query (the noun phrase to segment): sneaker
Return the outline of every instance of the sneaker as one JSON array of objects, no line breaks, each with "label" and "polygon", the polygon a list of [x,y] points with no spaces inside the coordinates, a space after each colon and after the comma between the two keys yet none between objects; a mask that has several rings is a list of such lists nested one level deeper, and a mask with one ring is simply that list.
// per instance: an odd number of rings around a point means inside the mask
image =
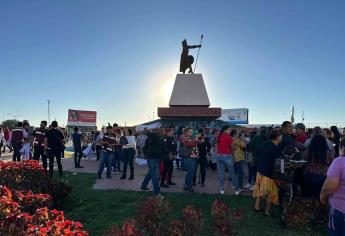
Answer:
[{"label": "sneaker", "polygon": [[183,191],[190,192],[194,192],[193,188],[189,188],[186,186],[184,186]]},{"label": "sneaker", "polygon": [[224,195],[225,191],[223,190],[221,190],[220,193],[222,195]]},{"label": "sneaker", "polygon": [[77,168],[85,168],[82,166],[76,166],[78,167],[74,167]]},{"label": "sneaker", "polygon": [[244,186],[242,187],[245,189],[249,189],[251,186],[249,183]]},{"label": "sneaker", "polygon": [[166,184],[171,185],[175,185],[177,184],[173,182],[169,182]]},{"label": "sneaker", "polygon": [[129,180],[133,180],[134,178],[135,177],[131,176],[127,179]]},{"label": "sneaker", "polygon": [[164,188],[169,188],[169,185],[163,183],[159,185],[161,186],[159,187]]},{"label": "sneaker", "polygon": [[235,190],[235,195],[238,196],[241,192],[241,190],[239,188],[236,192]]},{"label": "sneaker", "polygon": [[150,189],[146,187],[141,186],[140,190],[141,189],[143,191],[150,191]]},{"label": "sneaker", "polygon": [[121,176],[120,180],[126,179],[126,176]]},{"label": "sneaker", "polygon": [[250,189],[252,192],[254,190],[254,186],[251,186]]}]

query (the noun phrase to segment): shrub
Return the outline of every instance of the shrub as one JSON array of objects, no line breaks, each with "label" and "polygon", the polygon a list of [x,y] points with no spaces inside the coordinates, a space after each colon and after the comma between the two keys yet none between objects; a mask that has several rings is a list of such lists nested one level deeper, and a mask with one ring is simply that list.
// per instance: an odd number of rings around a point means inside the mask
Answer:
[{"label": "shrub", "polygon": [[26,192],[16,191],[11,191],[7,186],[0,186],[0,235],[22,236],[47,235],[52,235],[56,236],[65,235],[71,235],[86,236],[89,234],[82,230],[83,226],[80,222],[76,222],[64,219],[64,213],[55,209],[51,210],[44,206],[49,205],[49,201],[51,201],[51,196],[44,194],[34,194],[30,191]]},{"label": "shrub", "polygon": [[244,213],[242,209],[236,209],[233,214],[232,216],[229,208],[223,201],[219,200],[215,200],[217,201],[214,201],[211,207],[211,214],[214,220],[214,226],[215,231],[218,235],[222,235],[226,236],[234,234],[233,219],[238,220],[242,219],[244,217]]},{"label": "shrub", "polygon": [[204,218],[201,210],[197,209],[192,206],[188,206],[182,210],[182,217],[179,219],[171,219],[170,214],[171,206],[168,201],[159,197],[151,197],[144,201],[138,211],[135,219],[127,219],[123,224],[121,228],[115,226],[106,236],[142,236],[146,235],[153,236],[194,236],[199,234],[203,226]]},{"label": "shrub", "polygon": [[31,191],[34,193],[39,193],[48,194],[52,196],[54,203],[60,205],[61,201],[69,195],[73,187],[62,183],[58,183],[55,179],[50,178],[49,174],[37,161],[31,160],[19,162],[6,162],[0,161],[0,185],[7,185],[10,189],[26,191]]},{"label": "shrub", "polygon": [[144,201],[137,214],[137,220],[138,224],[143,231],[147,234],[151,236],[161,236],[165,234],[166,230],[165,227],[170,224],[167,222],[171,207],[170,203],[166,200],[159,197],[151,197]]}]

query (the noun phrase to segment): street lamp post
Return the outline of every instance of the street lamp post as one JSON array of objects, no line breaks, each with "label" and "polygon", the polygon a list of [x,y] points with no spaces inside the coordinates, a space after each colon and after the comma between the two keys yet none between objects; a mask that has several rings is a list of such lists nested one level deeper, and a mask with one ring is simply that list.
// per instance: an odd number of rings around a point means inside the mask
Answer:
[{"label": "street lamp post", "polygon": [[47,100],[48,106],[48,123],[50,126],[50,106],[51,100]]}]

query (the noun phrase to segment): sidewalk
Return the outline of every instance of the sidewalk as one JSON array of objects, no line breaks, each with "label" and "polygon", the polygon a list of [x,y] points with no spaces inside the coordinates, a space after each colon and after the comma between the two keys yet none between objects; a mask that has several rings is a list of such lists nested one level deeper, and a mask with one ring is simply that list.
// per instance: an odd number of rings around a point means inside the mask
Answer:
[{"label": "sidewalk", "polygon": [[[135,164],[134,167],[135,171],[134,180],[120,180],[121,175],[119,174],[112,173],[112,179],[105,178],[105,170],[103,173],[103,179],[97,179],[96,174],[98,169],[99,161],[86,159],[84,157],[81,161],[81,165],[85,168],[77,169],[74,168],[74,161],[72,157],[62,159],[63,170],[68,171],[75,174],[80,173],[91,173],[95,175],[95,183],[93,186],[94,189],[105,190],[109,190],[116,189],[125,190],[140,191],[141,182],[142,182],[148,170],[148,166],[140,166]],[[198,184],[199,176],[198,174],[197,179],[197,185],[193,187],[195,191],[199,193],[214,194],[218,194],[219,192],[217,177],[217,171],[207,170],[206,173],[205,188]],[[174,169],[173,176],[173,181],[178,185],[174,186],[170,186],[169,188],[161,188],[161,192],[183,192],[185,172],[178,169]],[[225,194],[230,195],[234,194],[231,182],[225,180]],[[12,161],[12,153],[5,152],[7,153],[2,153],[1,160],[6,161]],[[241,193],[241,195],[251,195],[252,193],[250,190],[245,192]],[[152,189],[152,185],[150,180],[149,188]],[[129,177],[129,173],[127,173],[127,178]]]},{"label": "sidewalk", "polygon": [[[140,187],[143,180],[148,170],[148,166],[140,166],[135,164],[134,168],[135,170],[135,175],[134,180],[120,180],[121,174],[112,173],[112,179],[105,178],[105,170],[103,173],[102,179],[97,179],[96,174],[98,167],[99,161],[92,160],[82,159],[81,164],[84,168],[80,169],[75,169],[74,166],[73,158],[65,158],[63,161],[64,170],[69,171],[75,173],[95,173],[95,183],[93,186],[94,189],[106,190],[113,189],[129,190],[136,191],[140,191]],[[206,174],[205,187],[201,187],[198,183],[199,175],[197,177],[196,186],[193,187],[196,192],[201,193],[214,194],[218,194],[219,192],[217,177],[217,171],[207,170]],[[183,192],[184,180],[185,176],[185,172],[181,170],[175,168],[173,174],[173,180],[177,185],[166,188],[161,188],[161,192]],[[225,181],[225,194],[229,195],[234,194],[234,192],[230,181]],[[251,191],[247,191],[242,193],[244,195],[252,195]],[[149,188],[153,189],[150,180]],[[129,173],[127,173],[127,178],[129,177]]]}]

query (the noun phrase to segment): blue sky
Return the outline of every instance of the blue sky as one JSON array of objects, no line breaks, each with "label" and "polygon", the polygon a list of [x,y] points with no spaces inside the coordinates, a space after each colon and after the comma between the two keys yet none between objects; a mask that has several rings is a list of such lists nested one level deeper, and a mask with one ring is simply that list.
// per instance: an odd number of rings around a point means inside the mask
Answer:
[{"label": "blue sky", "polygon": [[[208,91],[212,106],[226,108],[248,107],[251,123],[278,123],[289,118],[290,107],[294,104],[296,111],[296,120],[300,121],[304,109],[306,122],[345,122],[345,105],[343,100],[345,84],[345,1],[302,1],[298,0],[280,1],[113,1],[64,0],[54,1],[39,0],[31,1],[2,0],[0,4],[0,79],[1,93],[0,120],[10,118],[9,114],[21,114],[21,119],[27,118],[36,126],[41,119],[47,119],[47,99],[52,99],[51,116],[65,125],[67,118],[67,109],[98,110],[98,124],[117,121],[121,124],[135,124],[148,121],[158,106],[167,106],[175,77],[178,72],[182,41],[185,37],[190,44],[197,44],[204,33],[204,40],[198,61],[197,72],[202,72]],[[197,50],[193,50],[191,54],[196,55]]]}]

